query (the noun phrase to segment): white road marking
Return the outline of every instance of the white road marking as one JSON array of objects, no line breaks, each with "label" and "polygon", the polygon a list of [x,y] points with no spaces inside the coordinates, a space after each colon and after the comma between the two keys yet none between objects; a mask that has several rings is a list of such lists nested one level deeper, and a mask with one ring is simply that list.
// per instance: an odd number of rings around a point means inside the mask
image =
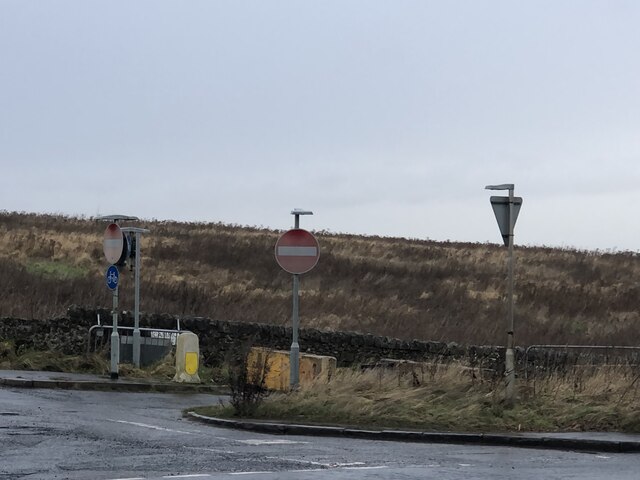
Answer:
[{"label": "white road marking", "polygon": [[211,475],[209,474],[185,474],[183,475],[173,475],[163,476],[162,478],[172,479],[177,478],[188,478],[207,477],[211,477]]},{"label": "white road marking", "polygon": [[211,475],[209,474],[185,474],[183,475],[173,475],[163,476],[162,478],[172,479],[175,478],[186,478],[207,477],[211,477]]},{"label": "white road marking", "polygon": [[171,429],[153,425],[136,422],[131,422],[122,420],[108,419],[107,420],[112,422],[131,425],[161,431],[165,431],[174,433],[178,433],[190,435],[194,435],[200,432],[191,432]]},{"label": "white road marking", "polygon": [[275,460],[287,461],[288,462],[304,464],[320,466],[327,468],[337,468],[353,466],[367,465],[363,462],[329,463],[325,463],[314,461],[282,457],[272,456],[267,456],[266,459]]},{"label": "white road marking", "polygon": [[385,469],[389,467],[385,466],[355,466],[353,467],[342,467],[342,469],[347,470],[368,470],[381,469]]},{"label": "white road marking", "polygon": [[324,463],[306,460],[297,459],[285,458],[286,457],[267,456],[266,459],[273,460],[279,460],[288,462],[304,464],[322,466],[328,467],[330,465]]},{"label": "white road marking", "polygon": [[268,474],[277,473],[274,471],[255,471],[251,472],[230,472],[229,475],[245,475],[264,474]]},{"label": "white road marking", "polygon": [[146,480],[142,477],[131,477],[129,478],[125,478],[113,479],[109,479],[112,480]]},{"label": "white road marking", "polygon": [[236,453],[236,452],[229,450],[218,449],[214,448],[200,447],[195,447],[185,446],[182,448],[206,451],[217,453],[232,454]]},{"label": "white road marking", "polygon": [[606,456],[602,455],[596,455],[596,458],[605,459],[610,459],[611,457]]},{"label": "white road marking", "polygon": [[306,444],[310,442],[297,441],[287,440],[279,440],[281,439],[273,440],[251,439],[246,440],[236,440],[237,442],[245,444],[254,446],[263,445],[281,445],[302,444]]},{"label": "white road marking", "polygon": [[[280,471],[254,471],[232,472],[219,472],[218,474],[234,475],[238,476],[243,475],[264,475],[282,473],[297,473],[320,472],[326,472],[327,468],[317,468],[313,469],[290,470]],[[344,466],[331,469],[336,470],[371,470],[384,469],[389,468],[386,466]],[[213,474],[186,474],[182,475],[174,475],[164,476],[161,478],[171,479],[205,477],[211,477]],[[113,479],[116,480],[145,480],[143,479],[136,478],[134,479]],[[358,464],[362,462],[354,462]]]},{"label": "white road marking", "polygon": [[471,464],[467,464],[462,463],[458,464],[459,466],[464,467],[469,467],[473,465]]}]

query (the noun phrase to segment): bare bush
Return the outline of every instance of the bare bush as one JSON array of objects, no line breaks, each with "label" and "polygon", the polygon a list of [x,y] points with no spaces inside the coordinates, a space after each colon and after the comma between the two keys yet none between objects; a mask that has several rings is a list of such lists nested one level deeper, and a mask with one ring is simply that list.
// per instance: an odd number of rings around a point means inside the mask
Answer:
[{"label": "bare bush", "polygon": [[265,382],[268,372],[268,361],[265,361],[256,368],[248,368],[247,358],[252,345],[248,342],[245,346],[232,354],[228,355],[225,363],[227,367],[226,377],[227,383],[231,392],[230,399],[230,403],[234,410],[236,416],[243,417],[247,417],[252,415],[268,395],[269,391],[265,387]]}]

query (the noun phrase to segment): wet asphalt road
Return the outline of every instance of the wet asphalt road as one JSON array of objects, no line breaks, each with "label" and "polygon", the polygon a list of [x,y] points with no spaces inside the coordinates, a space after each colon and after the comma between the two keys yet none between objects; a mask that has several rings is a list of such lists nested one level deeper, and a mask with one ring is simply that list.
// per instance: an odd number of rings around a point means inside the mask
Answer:
[{"label": "wet asphalt road", "polygon": [[182,419],[181,410],[191,406],[217,403],[217,397],[210,395],[191,395],[20,389],[0,388],[0,479],[156,479],[179,478],[272,480],[277,479],[436,479],[440,480],[500,479],[521,480],[540,479],[623,480],[640,478],[640,454],[595,454],[497,447],[423,444],[318,437],[275,436],[217,428]]}]

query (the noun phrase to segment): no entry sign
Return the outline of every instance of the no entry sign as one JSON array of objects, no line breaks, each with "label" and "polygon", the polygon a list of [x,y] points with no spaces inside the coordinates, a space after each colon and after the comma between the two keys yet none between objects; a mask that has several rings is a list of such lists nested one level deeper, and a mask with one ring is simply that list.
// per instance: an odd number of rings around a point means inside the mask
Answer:
[{"label": "no entry sign", "polygon": [[122,255],[123,247],[123,235],[119,226],[114,223],[109,224],[104,233],[103,246],[103,250],[107,261],[111,264],[116,264]]},{"label": "no entry sign", "polygon": [[128,255],[128,244],[120,227],[116,223],[111,223],[106,229],[104,233],[103,244],[103,249],[106,259],[110,264],[121,265]]},{"label": "no entry sign", "polygon": [[282,235],[278,240],[275,247],[275,253],[276,259],[281,268],[289,273],[296,274],[302,274],[307,272],[314,268],[318,261],[320,252],[317,240],[312,234],[305,230],[301,229],[292,229]]}]

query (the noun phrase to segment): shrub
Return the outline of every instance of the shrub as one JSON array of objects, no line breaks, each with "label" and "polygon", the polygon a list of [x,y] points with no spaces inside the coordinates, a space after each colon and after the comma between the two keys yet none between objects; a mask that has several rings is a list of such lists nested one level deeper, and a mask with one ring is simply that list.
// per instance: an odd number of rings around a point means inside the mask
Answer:
[{"label": "shrub", "polygon": [[247,358],[251,345],[246,343],[243,348],[229,355],[226,360],[227,368],[226,376],[227,382],[231,392],[230,399],[230,403],[234,410],[235,415],[241,417],[251,416],[261,404],[264,399],[268,396],[269,392],[265,387],[265,381],[268,371],[268,363],[266,360],[261,368],[255,369],[249,372],[247,366]]}]

